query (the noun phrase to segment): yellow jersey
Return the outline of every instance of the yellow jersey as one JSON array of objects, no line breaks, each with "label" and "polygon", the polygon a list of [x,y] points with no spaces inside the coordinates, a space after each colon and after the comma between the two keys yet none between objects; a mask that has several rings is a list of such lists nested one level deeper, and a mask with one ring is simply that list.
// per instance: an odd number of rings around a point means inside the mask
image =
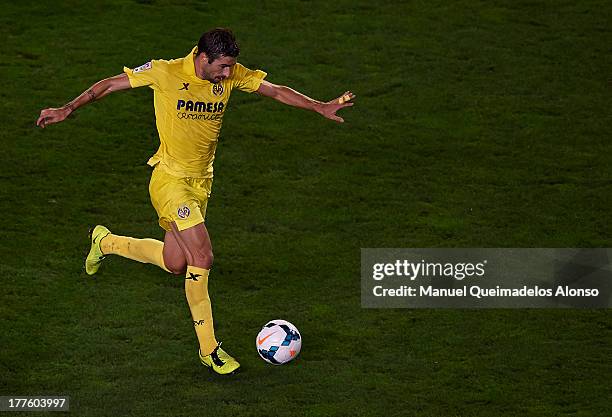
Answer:
[{"label": "yellow jersey", "polygon": [[179,177],[212,178],[214,157],[223,118],[232,89],[236,88],[250,93],[256,91],[267,74],[259,70],[251,70],[238,63],[233,66],[229,77],[216,84],[197,77],[195,72],[194,59],[196,47],[186,57],[172,60],[153,60],[139,67],[132,69],[124,67],[124,71],[127,75],[132,88],[147,86],[153,89],[156,123],[160,141],[159,150],[147,161],[150,166],[157,165],[170,174]]}]

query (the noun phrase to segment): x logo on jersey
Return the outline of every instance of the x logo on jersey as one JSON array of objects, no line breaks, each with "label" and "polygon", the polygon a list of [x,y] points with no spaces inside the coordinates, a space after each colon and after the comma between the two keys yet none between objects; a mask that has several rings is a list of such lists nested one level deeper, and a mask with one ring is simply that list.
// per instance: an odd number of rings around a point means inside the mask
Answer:
[{"label": "x logo on jersey", "polygon": [[183,87],[179,89],[179,91],[182,90],[188,90],[189,84],[190,83],[182,83],[183,85]]}]

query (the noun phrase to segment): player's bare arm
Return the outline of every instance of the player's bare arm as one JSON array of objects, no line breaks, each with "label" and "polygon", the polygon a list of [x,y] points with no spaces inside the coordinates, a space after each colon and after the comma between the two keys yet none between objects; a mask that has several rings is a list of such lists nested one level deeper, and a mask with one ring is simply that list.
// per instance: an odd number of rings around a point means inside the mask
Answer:
[{"label": "player's bare arm", "polygon": [[78,108],[84,105],[99,99],[113,92],[131,88],[127,74],[121,74],[116,76],[104,79],[95,83],[92,86],[70,102],[59,108],[49,108],[42,110],[36,124],[42,128],[48,125],[60,122],[64,120],[73,112]]},{"label": "player's bare arm", "polygon": [[292,106],[318,112],[322,116],[340,123],[344,122],[343,118],[336,115],[337,111],[343,108],[353,106],[352,100],[356,97],[352,92],[348,91],[339,97],[328,102],[323,102],[315,100],[288,87],[274,84],[267,81],[263,80],[257,92],[258,94],[272,98],[282,103]]}]

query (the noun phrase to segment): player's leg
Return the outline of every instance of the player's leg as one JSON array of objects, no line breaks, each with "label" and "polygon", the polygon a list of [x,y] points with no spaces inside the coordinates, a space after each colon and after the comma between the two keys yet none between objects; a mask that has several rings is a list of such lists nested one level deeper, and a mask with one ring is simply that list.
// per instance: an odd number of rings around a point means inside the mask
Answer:
[{"label": "player's leg", "polygon": [[212,266],[214,259],[210,237],[207,228],[203,222],[182,230],[178,228],[176,222],[172,222],[171,227],[172,239],[176,242],[186,259],[187,265],[210,270]]},{"label": "player's leg", "polygon": [[[168,173],[158,165],[153,171],[149,187],[151,201],[158,215],[160,224],[167,232],[163,254],[164,261],[174,273],[185,267],[185,290],[200,348],[200,359],[203,364],[222,374],[231,373],[241,365],[221,349],[215,337],[210,298],[208,292],[208,279],[213,260],[212,247],[208,233],[204,224],[208,199],[211,192],[212,178],[179,178]],[[180,262],[176,265],[169,265],[180,258],[175,252],[178,245],[185,261],[185,266]]]},{"label": "player's leg", "polygon": [[172,231],[167,231],[164,238],[163,255],[163,260],[166,267],[172,274],[185,276],[187,268],[187,261],[180,246],[179,245]]},{"label": "player's leg", "polygon": [[106,227],[99,225],[90,232],[91,247],[85,263],[86,271],[89,275],[95,274],[98,270],[103,259],[108,255],[117,255],[140,262],[153,264],[163,269],[168,272],[172,271],[165,266],[163,253],[165,244],[159,240],[151,239],[140,239],[112,234]]},{"label": "player's leg", "polygon": [[185,257],[187,264],[185,283],[185,292],[200,347],[200,359],[203,364],[222,374],[231,373],[240,367],[239,363],[221,348],[215,337],[211,303],[208,291],[209,272],[213,262],[212,246],[208,232],[203,222],[180,231],[176,223],[172,223],[172,232]]},{"label": "player's leg", "polygon": [[[152,202],[160,218],[160,225],[167,231],[164,242],[153,239],[138,239],[112,234],[106,227],[98,225],[90,232],[91,248],[85,263],[86,272],[91,276],[96,273],[106,255],[117,255],[141,262],[154,264],[168,272],[176,274],[185,274],[186,260],[170,229],[169,223],[173,213],[168,213],[173,197],[181,201],[186,198],[190,198],[190,195],[185,193],[185,184],[179,179],[163,173],[159,169],[155,169],[151,177],[149,188]],[[170,192],[177,189],[183,192],[176,196]]]}]

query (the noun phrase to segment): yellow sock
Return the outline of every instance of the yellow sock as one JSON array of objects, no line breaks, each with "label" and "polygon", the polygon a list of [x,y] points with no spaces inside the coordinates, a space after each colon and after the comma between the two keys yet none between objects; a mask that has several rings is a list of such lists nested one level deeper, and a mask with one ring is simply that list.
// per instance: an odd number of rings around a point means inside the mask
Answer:
[{"label": "yellow sock", "polygon": [[185,283],[185,293],[192,317],[197,337],[199,342],[201,354],[205,356],[211,353],[219,343],[215,340],[212,312],[211,303],[208,291],[208,280],[209,270],[188,265],[187,269]]},{"label": "yellow sock", "polygon": [[109,234],[101,240],[100,244],[102,252],[106,255],[112,254],[117,255],[144,263],[148,263],[156,265],[168,272],[170,272],[165,266],[163,259],[163,242],[153,239],[136,239],[134,238]]}]

